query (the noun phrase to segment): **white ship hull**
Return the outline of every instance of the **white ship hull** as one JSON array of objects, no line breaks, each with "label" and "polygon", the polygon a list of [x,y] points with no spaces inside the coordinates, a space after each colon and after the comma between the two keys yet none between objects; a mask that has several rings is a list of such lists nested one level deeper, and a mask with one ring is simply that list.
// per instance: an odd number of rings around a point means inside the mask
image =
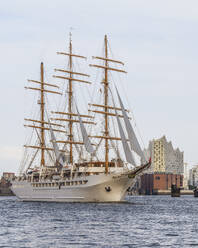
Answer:
[{"label": "white ship hull", "polygon": [[[103,174],[101,175],[94,175],[88,176],[83,178],[83,181],[87,183],[83,184],[79,184],[82,182],[82,177],[80,178],[76,178],[70,181],[70,186],[66,185],[66,181],[57,182],[55,186],[51,187],[41,185],[43,181],[39,182],[41,187],[35,187],[35,183],[30,182],[26,181],[13,181],[11,189],[18,199],[22,201],[36,201],[59,202],[118,202],[123,200],[127,192],[128,187],[132,186],[134,182],[134,178],[130,178],[130,176],[125,174],[111,174],[107,175]],[[71,185],[71,183],[74,184],[76,185]]]}]

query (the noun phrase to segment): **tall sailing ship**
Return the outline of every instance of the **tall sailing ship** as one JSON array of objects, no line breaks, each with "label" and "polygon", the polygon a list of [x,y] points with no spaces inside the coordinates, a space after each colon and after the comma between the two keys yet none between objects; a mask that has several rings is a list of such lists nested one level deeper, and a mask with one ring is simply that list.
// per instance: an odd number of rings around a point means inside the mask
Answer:
[{"label": "tall sailing ship", "polygon": [[[28,144],[24,146],[25,154],[20,174],[16,179],[12,181],[12,190],[18,198],[23,201],[44,201],[67,202],[113,202],[122,201],[125,197],[128,188],[132,186],[135,181],[135,177],[148,167],[150,163],[143,153],[130,121],[129,112],[124,106],[118,90],[109,80],[111,72],[127,73],[123,70],[111,64],[123,66],[123,62],[114,59],[110,57],[109,44],[105,34],[104,43],[104,56],[92,57],[100,62],[96,64],[90,64],[90,66],[103,71],[102,86],[100,90],[102,103],[88,103],[89,109],[88,114],[81,114],[79,108],[74,85],[80,83],[89,85],[92,82],[83,79],[90,76],[82,72],[76,72],[74,65],[74,59],[86,59],[85,57],[74,53],[72,47],[72,40],[70,35],[69,48],[69,52],[58,52],[58,54],[68,57],[68,66],[64,69],[54,69],[59,75],[52,76],[59,80],[63,80],[67,82],[67,86],[65,92],[67,97],[62,96],[65,101],[62,109],[48,111],[48,101],[47,95],[52,94],[61,95],[59,88],[56,84],[48,83],[44,78],[44,66],[41,62],[40,80],[28,80],[29,83],[39,85],[39,87],[28,86],[24,88],[39,92],[39,102],[40,118],[29,118],[24,120],[28,122],[25,126],[32,129],[32,135],[36,135],[35,144]],[[31,151],[30,155],[26,155],[27,151]],[[140,166],[137,164],[138,158]],[[119,106],[115,104],[118,102]],[[96,118],[100,116],[99,120]]]}]

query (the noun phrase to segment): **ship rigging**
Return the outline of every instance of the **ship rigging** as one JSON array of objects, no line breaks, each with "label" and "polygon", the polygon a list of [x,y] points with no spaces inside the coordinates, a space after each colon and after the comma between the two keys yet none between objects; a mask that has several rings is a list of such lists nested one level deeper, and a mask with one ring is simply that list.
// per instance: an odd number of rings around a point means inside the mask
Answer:
[{"label": "ship rigging", "polygon": [[[28,118],[24,120],[29,123],[24,126],[34,129],[37,139],[37,145],[28,144],[24,146],[27,149],[35,150],[24,171],[24,166],[19,177],[12,184],[12,188],[14,192],[20,200],[43,201],[85,202],[118,201],[123,200],[126,194],[126,190],[134,183],[135,177],[150,165],[150,161],[146,158],[137,139],[128,115],[129,111],[125,108],[116,85],[114,85],[114,92],[110,80],[110,72],[127,73],[122,69],[111,66],[115,64],[123,66],[123,62],[110,57],[108,46],[107,34],[104,38],[104,56],[94,56],[93,59],[103,63],[90,64],[90,66],[103,71],[102,86],[102,90],[103,96],[102,103],[89,103],[88,115],[80,113],[78,99],[75,95],[75,84],[79,84],[90,85],[89,74],[75,70],[73,60],[76,59],[84,60],[87,58],[73,52],[71,34],[70,36],[68,52],[57,52],[58,55],[62,55],[68,57],[68,67],[61,69],[55,69],[56,75],[52,75],[55,79],[62,80],[67,82],[67,95],[65,104],[63,109],[52,110],[48,110],[45,102],[46,94],[52,94],[61,95],[62,93],[50,88],[55,88],[59,90],[59,86],[45,81],[44,76],[44,66],[41,62],[40,81],[32,80],[27,81],[41,86],[37,88],[28,86],[24,88],[31,90],[40,92],[38,104],[40,105],[40,119]],[[143,165],[137,166],[137,162],[134,156],[139,156]],[[97,122],[96,116],[103,116],[102,124]],[[40,155],[40,163],[35,166],[35,162],[38,155]],[[115,150],[115,154],[112,158],[111,148]],[[116,106],[116,95],[120,106]],[[116,130],[113,136],[111,126]],[[93,126],[90,133],[89,126]],[[122,149],[118,143],[118,142],[122,144]],[[133,166],[129,169],[128,164]],[[102,125],[102,131],[99,130]],[[88,154],[86,157],[82,154]]]}]

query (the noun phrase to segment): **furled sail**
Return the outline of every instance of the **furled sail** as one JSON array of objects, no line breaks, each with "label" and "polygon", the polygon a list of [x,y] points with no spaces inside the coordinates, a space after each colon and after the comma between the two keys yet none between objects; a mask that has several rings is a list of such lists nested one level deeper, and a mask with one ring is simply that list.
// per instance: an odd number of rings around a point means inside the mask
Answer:
[{"label": "furled sail", "polygon": [[[123,129],[119,118],[118,115],[116,108],[115,109],[115,111],[118,125],[119,131],[120,134],[123,147],[126,159],[127,162],[133,165],[136,165],[135,161],[133,157],[133,155],[131,151],[127,142],[127,140]],[[115,107],[114,98],[113,100],[113,96],[112,94],[112,98],[114,106]]]},{"label": "furled sail", "polygon": [[132,126],[129,120],[124,107],[123,103],[119,94],[117,88],[116,89],[117,93],[120,104],[122,111],[122,112],[124,119],[125,125],[127,132],[131,148],[131,149],[139,155],[143,161],[146,161],[145,155],[142,150],[136,136]]},{"label": "furled sail", "polygon": [[89,138],[87,132],[83,123],[77,107],[77,106],[76,104],[76,108],[79,121],[80,125],[81,132],[83,140],[83,142],[85,146],[86,151],[91,154],[95,153],[94,152],[94,150]]},{"label": "furled sail", "polygon": [[50,133],[51,137],[51,141],[53,146],[56,159],[56,161],[62,165],[63,165],[63,157],[61,153],[60,154],[59,150],[56,140],[55,136],[50,123],[50,121],[48,118]]}]

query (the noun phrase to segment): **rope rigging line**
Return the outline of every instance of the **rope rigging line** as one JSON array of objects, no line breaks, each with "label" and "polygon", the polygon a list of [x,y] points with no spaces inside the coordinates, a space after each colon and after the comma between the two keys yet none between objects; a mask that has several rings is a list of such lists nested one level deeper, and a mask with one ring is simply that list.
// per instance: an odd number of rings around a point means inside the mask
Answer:
[{"label": "rope rigging line", "polygon": [[[142,136],[137,124],[137,122],[134,115],[133,111],[131,109],[129,100],[128,96],[126,92],[125,85],[124,83],[120,84],[122,85],[122,88],[124,92],[124,96],[125,95],[128,107],[129,111],[130,110],[134,124],[138,133],[138,135],[143,145],[143,146],[145,150],[145,143]],[[119,80],[121,83],[122,81],[120,74],[118,74]],[[109,48],[112,55],[112,58],[113,56],[114,58],[113,53],[111,49],[109,44]],[[112,76],[112,80],[114,84],[115,86],[116,84],[114,80]],[[112,75],[112,72],[109,73]]]}]

